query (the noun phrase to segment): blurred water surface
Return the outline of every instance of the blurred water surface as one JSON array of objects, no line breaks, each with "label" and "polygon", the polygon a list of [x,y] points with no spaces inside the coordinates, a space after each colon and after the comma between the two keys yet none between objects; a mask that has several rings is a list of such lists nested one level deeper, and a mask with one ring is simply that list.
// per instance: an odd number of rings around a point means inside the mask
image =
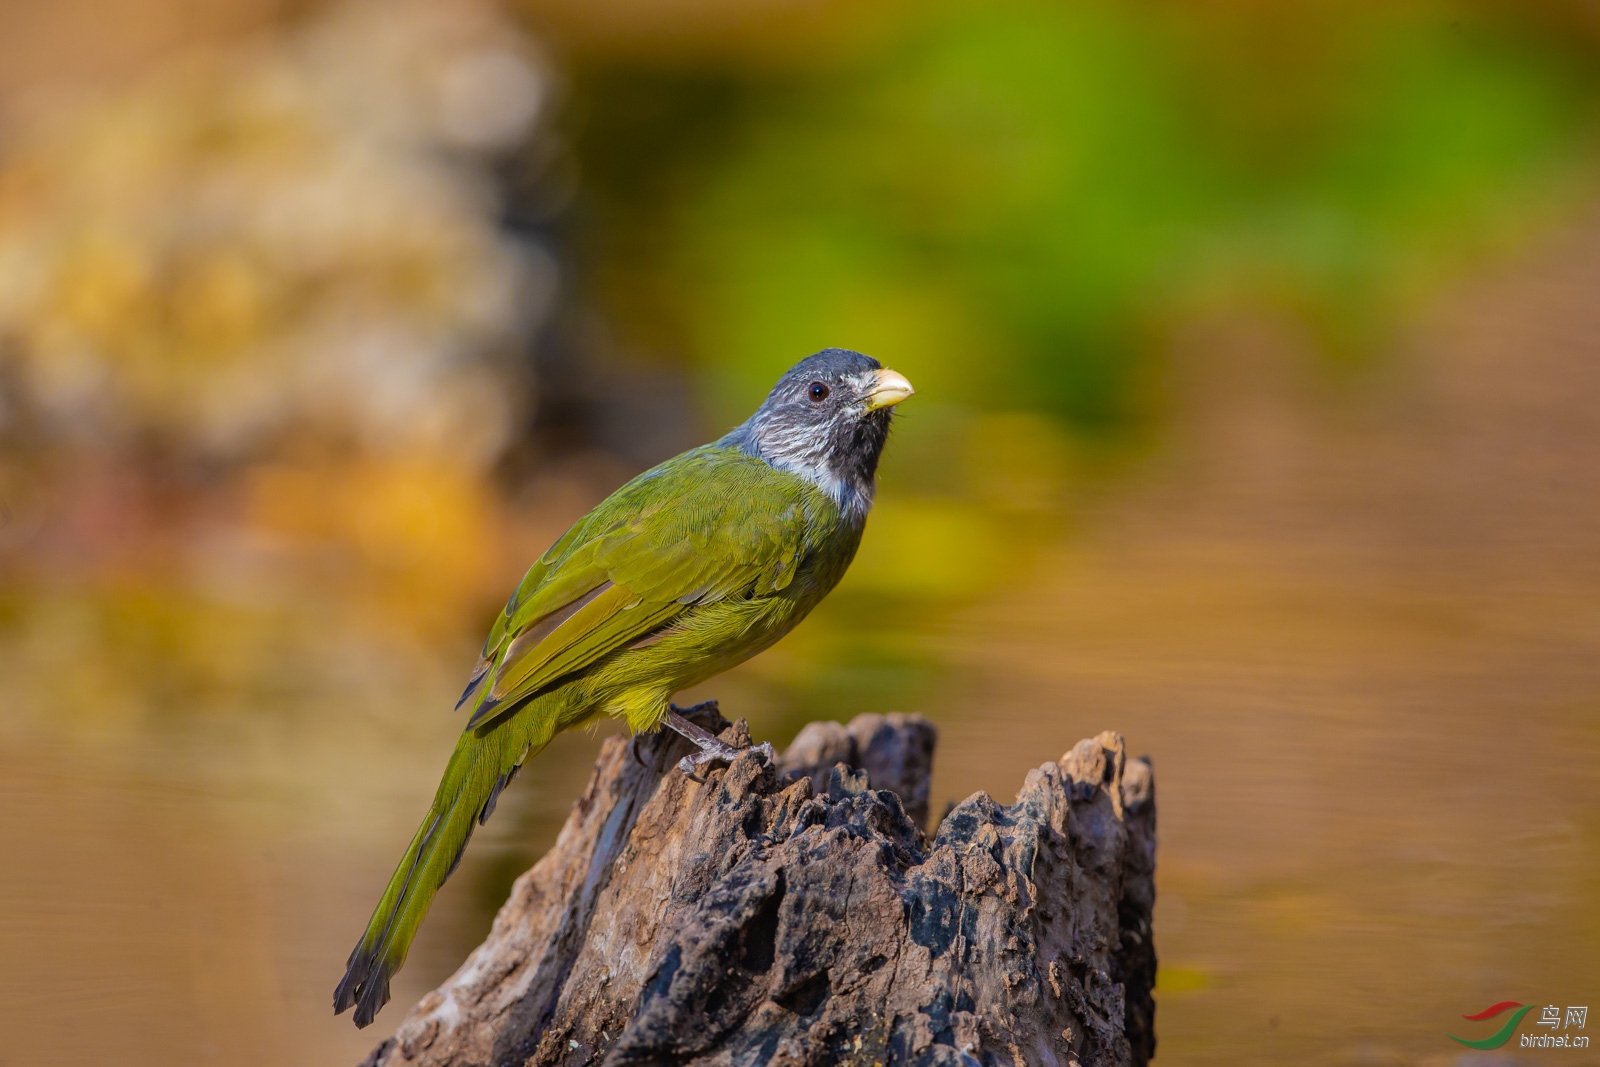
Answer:
[{"label": "blurred water surface", "polygon": [[[1027,770],[1108,727],[1154,758],[1160,794],[1158,1060],[1185,1063],[1475,1063],[1443,1034],[1492,1001],[1587,1005],[1600,979],[1600,253],[1600,30],[1583,4],[1076,4],[796,5],[756,15],[669,3],[239,7],[167,36],[153,0],[147,37],[81,45],[47,18],[0,11],[58,62],[12,65],[0,151],[0,841],[0,1064],[357,1062],[377,1039],[328,1012],[342,961],[430,795],[459,723],[447,713],[488,621],[529,560],[626,476],[740,419],[790,361],[828,343],[867,349],[912,378],[863,550],[840,590],[783,644],[700,690],[780,744],[810,718],[909,709],[940,724],[935,797],[1012,796]],[[456,967],[485,931],[511,880],[552,841],[600,740],[564,736],[520,778],[436,904],[378,1029]]]}]

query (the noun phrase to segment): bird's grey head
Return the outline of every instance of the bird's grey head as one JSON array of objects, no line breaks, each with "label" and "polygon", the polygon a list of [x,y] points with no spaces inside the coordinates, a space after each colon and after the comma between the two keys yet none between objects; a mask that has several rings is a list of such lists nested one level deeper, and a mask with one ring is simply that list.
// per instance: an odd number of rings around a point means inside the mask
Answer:
[{"label": "bird's grey head", "polygon": [[847,513],[863,517],[872,502],[877,465],[888,434],[892,407],[913,394],[909,381],[871,357],[845,349],[825,349],[797,363],[779,381],[760,408],[725,439],[775,467],[807,478],[829,495]]}]

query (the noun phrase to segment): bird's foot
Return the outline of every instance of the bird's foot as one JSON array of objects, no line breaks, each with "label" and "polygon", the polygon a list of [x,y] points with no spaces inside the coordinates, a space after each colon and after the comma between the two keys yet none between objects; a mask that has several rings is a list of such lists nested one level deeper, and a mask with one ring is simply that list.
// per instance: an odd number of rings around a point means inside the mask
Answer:
[{"label": "bird's foot", "polygon": [[[677,706],[669,704],[665,724],[695,744],[699,751],[680,760],[678,766],[691,780],[702,783],[706,780],[696,772],[701,768],[713,763],[730,763],[745,751],[757,751],[763,753],[769,761],[775,758],[773,747],[766,742],[743,749],[733,747],[688,719]],[[696,709],[686,709],[691,712]]]},{"label": "bird's foot", "polygon": [[718,741],[715,748],[703,748],[696,754],[684,757],[678,762],[678,766],[690,780],[703,784],[706,779],[702,774],[696,773],[701,768],[714,763],[730,763],[740,755],[746,752],[760,752],[769,762],[775,760],[775,752],[770,743],[764,742],[741,749],[734,748]]}]

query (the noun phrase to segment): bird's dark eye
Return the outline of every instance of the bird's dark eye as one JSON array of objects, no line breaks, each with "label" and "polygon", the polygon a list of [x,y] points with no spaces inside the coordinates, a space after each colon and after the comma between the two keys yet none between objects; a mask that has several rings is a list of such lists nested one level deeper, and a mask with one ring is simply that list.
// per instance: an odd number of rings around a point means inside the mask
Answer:
[{"label": "bird's dark eye", "polygon": [[828,386],[821,382],[813,382],[809,387],[808,394],[811,401],[820,403],[828,397],[830,392]]}]

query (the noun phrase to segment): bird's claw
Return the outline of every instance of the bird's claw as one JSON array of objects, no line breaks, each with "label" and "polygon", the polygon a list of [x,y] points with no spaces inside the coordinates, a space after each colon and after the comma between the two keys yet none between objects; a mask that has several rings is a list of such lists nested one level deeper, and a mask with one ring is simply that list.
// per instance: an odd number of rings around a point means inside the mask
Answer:
[{"label": "bird's claw", "polygon": [[[713,762],[730,763],[744,752],[759,751],[770,762],[776,759],[771,745],[765,742],[742,749],[735,748],[687,718],[683,709],[669,703],[664,724],[695,745],[698,751],[680,760],[677,765],[689,779],[704,784],[705,778],[695,772]],[[687,710],[691,712],[707,705],[703,704]],[[715,708],[715,701],[705,702]]]},{"label": "bird's claw", "polygon": [[730,763],[746,752],[759,752],[769,763],[775,759],[775,753],[770,743],[765,742],[739,749],[713,738],[712,744],[702,744],[699,751],[680,760],[676,766],[691,780],[703,784],[707,780],[696,771],[713,763]]}]

